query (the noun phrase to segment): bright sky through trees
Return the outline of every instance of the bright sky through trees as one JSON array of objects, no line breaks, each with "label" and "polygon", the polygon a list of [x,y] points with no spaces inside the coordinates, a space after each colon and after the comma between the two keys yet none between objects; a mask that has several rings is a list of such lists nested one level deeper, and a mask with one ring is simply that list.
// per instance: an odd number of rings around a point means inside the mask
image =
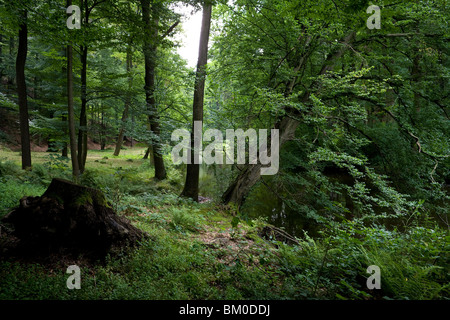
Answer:
[{"label": "bright sky through trees", "polygon": [[191,6],[188,7],[184,6],[176,6],[175,11],[183,15],[181,25],[182,23],[183,33],[181,34],[177,34],[175,38],[183,44],[178,48],[178,52],[183,58],[187,60],[189,67],[195,67],[197,62],[198,55],[199,41],[200,30],[201,24],[202,12],[200,11],[193,13],[193,7]]}]

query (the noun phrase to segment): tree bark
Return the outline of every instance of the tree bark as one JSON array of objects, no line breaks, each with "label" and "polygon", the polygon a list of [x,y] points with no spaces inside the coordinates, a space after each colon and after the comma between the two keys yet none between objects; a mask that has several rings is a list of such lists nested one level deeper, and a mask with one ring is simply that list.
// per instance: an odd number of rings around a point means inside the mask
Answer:
[{"label": "tree bark", "polygon": [[82,65],[81,74],[81,99],[80,120],[78,134],[78,161],[79,165],[80,173],[83,173],[85,169],[85,165],[87,157],[87,115],[86,111],[87,101],[87,60],[88,50],[87,46],[81,46],[81,61]]},{"label": "tree bark", "polygon": [[[82,66],[81,71],[81,102],[79,126],[78,135],[78,161],[79,165],[80,173],[83,173],[85,169],[85,165],[87,157],[87,144],[88,140],[87,123],[87,114],[86,110],[87,104],[87,68],[88,46],[84,45],[80,47],[81,55],[81,62]],[[90,12],[88,2],[87,0],[81,0],[81,9],[83,13],[82,22],[82,27],[85,31],[89,22],[89,14]]]},{"label": "tree bark", "polygon": [[200,36],[199,51],[196,75],[194,92],[193,109],[193,119],[191,135],[191,163],[187,163],[187,171],[185,185],[181,195],[192,199],[198,202],[199,188],[199,174],[200,170],[199,157],[199,150],[195,150],[194,135],[195,137],[194,125],[195,121],[199,121],[203,122],[203,116],[204,94],[208,48],[209,37],[212,7],[211,3],[205,3],[203,7],[202,22]]},{"label": "tree bark", "polygon": [[[70,43],[67,47],[67,87],[68,109],[68,123],[69,131],[70,147],[72,167],[72,171],[73,177],[77,180],[80,174],[78,159],[77,154],[77,150],[76,133],[74,112],[73,91],[73,51],[72,46]],[[72,0],[67,0],[67,8],[72,4]]]},{"label": "tree bark", "polygon": [[20,114],[19,119],[20,123],[22,162],[22,169],[31,168],[31,150],[30,146],[29,123],[27,96],[27,90],[25,74],[25,67],[27,56],[28,46],[27,11],[25,10],[21,12],[21,21],[19,33],[19,44],[16,62],[16,75],[19,111]]},{"label": "tree bark", "polygon": [[162,180],[166,178],[166,171],[161,151],[160,130],[159,118],[156,103],[155,93],[156,89],[155,79],[156,65],[157,42],[158,34],[158,19],[154,16],[152,23],[150,20],[150,9],[157,15],[156,11],[154,7],[150,8],[150,0],[141,0],[143,21],[145,30],[144,39],[144,49],[143,47],[145,66],[145,91],[148,116],[151,131],[155,134],[157,141],[153,141],[152,144],[154,153],[155,171],[155,179]]},{"label": "tree bark", "polygon": [[145,154],[144,155],[143,160],[151,159],[150,160],[150,166],[154,166],[154,155],[151,144],[146,150]]},{"label": "tree bark", "polygon": [[[247,165],[231,184],[222,196],[222,202],[226,204],[234,203],[239,208],[244,202],[246,197],[252,188],[261,178],[260,171],[261,167],[260,163],[255,165]],[[280,134],[279,149],[287,141],[294,139],[296,129],[300,123],[298,119],[301,115],[295,110],[287,110],[287,116],[280,119],[275,125],[275,129],[279,129]],[[324,74],[333,68],[337,61],[346,51],[355,38],[356,33],[352,31],[342,40],[342,45],[329,55],[323,64],[318,76]],[[305,92],[301,98],[301,102],[306,103],[309,99],[311,94],[310,90]],[[317,80],[311,86],[312,89],[317,84]],[[271,147],[268,146],[268,152],[270,152]],[[290,86],[292,91],[293,86]]]},{"label": "tree bark", "polygon": [[[260,163],[253,165],[247,165],[228,188],[222,196],[222,201],[226,204],[233,203],[239,207],[244,203],[246,197],[254,185],[260,180],[261,176],[260,172],[262,167]],[[275,125],[275,129],[278,129],[280,133],[279,137],[280,137],[279,143],[280,147],[286,142],[293,139],[297,128],[299,124],[299,121],[293,118],[288,117],[284,117]],[[271,153],[271,146],[268,146],[268,152]]]},{"label": "tree bark", "polygon": [[[64,142],[63,145],[61,152],[61,156],[64,157],[68,158],[68,147],[67,142]],[[62,120],[65,124],[67,122],[67,117],[63,115],[61,118],[61,122]],[[66,126],[63,131],[64,131],[65,137],[67,134],[67,124],[64,125],[66,125]]]},{"label": "tree bark", "polygon": [[104,114],[105,116],[103,104],[102,103],[101,108],[100,131],[100,146],[101,150],[105,150],[106,144],[106,132],[105,128],[106,128],[104,120]]},{"label": "tree bark", "polygon": [[[67,116],[63,114],[61,116],[61,120],[63,123],[63,130],[64,138],[65,140],[68,135],[68,131]],[[68,158],[68,143],[64,140],[62,145],[61,156],[64,157]],[[62,53],[63,57],[67,57],[67,48],[65,45],[62,49]],[[67,64],[62,66],[62,70],[61,70],[63,74],[67,74]],[[62,97],[66,95],[67,86],[66,88],[62,88],[61,93]],[[50,146],[51,144],[53,147],[53,142],[52,145],[49,141],[49,149],[51,149]]]},{"label": "tree bark", "polygon": [[131,74],[132,66],[132,50],[130,45],[127,49],[126,64],[126,68],[128,76],[128,90],[129,90],[126,95],[126,97],[124,109],[122,117],[122,123],[116,145],[114,153],[115,156],[119,156],[121,148],[123,143],[124,135],[125,130],[124,129],[125,122],[128,118],[129,113],[129,109],[131,102],[130,90],[132,89],[132,85],[133,79]]},{"label": "tree bark", "polygon": [[143,160],[147,160],[149,157],[151,151],[151,147],[149,146],[146,151],[145,156],[144,154]]}]

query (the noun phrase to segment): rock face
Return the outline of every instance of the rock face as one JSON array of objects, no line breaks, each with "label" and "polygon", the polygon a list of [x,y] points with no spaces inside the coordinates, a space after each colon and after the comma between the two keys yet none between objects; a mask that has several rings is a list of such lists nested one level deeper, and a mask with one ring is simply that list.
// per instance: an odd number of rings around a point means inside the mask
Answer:
[{"label": "rock face", "polygon": [[23,197],[20,201],[20,205],[2,219],[2,222],[12,226],[14,236],[20,239],[21,246],[34,250],[52,252],[64,250],[76,253],[91,254],[98,257],[106,255],[113,248],[118,248],[132,246],[145,237],[145,233],[132,225],[128,219],[118,216],[107,202],[102,192],[96,189],[81,186],[62,179],[53,179],[45,193],[39,197]]}]

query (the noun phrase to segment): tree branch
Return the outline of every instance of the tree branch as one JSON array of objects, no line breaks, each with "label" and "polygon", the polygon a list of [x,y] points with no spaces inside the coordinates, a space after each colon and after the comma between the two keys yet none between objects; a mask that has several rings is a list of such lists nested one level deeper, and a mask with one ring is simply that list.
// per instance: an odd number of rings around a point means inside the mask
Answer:
[{"label": "tree branch", "polygon": [[404,126],[393,113],[389,110],[387,110],[385,106],[367,97],[358,97],[360,96],[356,97],[362,100],[367,101],[375,105],[388,114],[399,126],[404,132],[415,140],[415,142],[419,149],[418,150],[419,153],[423,153],[431,159],[435,161],[439,158],[446,158],[450,156],[448,155],[444,155],[436,156],[428,152],[423,150],[420,142],[420,138],[415,135]]},{"label": "tree branch", "polygon": [[171,33],[180,22],[179,20],[177,21],[162,35],[162,39],[163,39]]}]

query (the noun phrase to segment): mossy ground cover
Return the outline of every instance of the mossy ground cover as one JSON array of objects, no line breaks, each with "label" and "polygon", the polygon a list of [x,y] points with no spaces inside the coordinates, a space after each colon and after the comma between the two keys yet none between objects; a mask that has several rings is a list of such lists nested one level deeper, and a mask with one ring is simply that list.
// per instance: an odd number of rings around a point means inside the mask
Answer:
[{"label": "mossy ground cover", "polygon": [[[296,245],[288,245],[259,237],[259,230],[267,223],[261,219],[246,221],[232,208],[223,206],[213,199],[204,203],[196,203],[178,196],[182,188],[183,176],[176,168],[169,167],[170,180],[159,182],[152,179],[152,169],[147,160],[142,160],[143,147],[124,151],[119,157],[112,156],[112,150],[89,152],[86,172],[78,183],[102,190],[109,202],[119,215],[126,216],[136,226],[149,234],[149,238],[141,243],[138,247],[108,258],[102,263],[91,263],[80,257],[76,260],[64,260],[51,264],[20,261],[12,259],[0,259],[0,299],[445,299],[449,297],[448,253],[450,249],[448,232],[431,223],[427,226],[412,225],[407,231],[387,230],[381,226],[366,227],[351,221],[324,225],[322,235],[314,239],[305,234]],[[44,153],[33,153],[33,171],[22,171],[19,166],[20,160],[18,153],[2,150],[0,154],[0,216],[5,215],[24,195],[42,195],[52,177],[70,178],[69,162],[55,155]],[[382,269],[381,290],[369,290],[366,285],[367,265],[378,264]],[[66,285],[67,278],[66,269],[72,263],[81,267],[81,290],[69,290]]]}]

